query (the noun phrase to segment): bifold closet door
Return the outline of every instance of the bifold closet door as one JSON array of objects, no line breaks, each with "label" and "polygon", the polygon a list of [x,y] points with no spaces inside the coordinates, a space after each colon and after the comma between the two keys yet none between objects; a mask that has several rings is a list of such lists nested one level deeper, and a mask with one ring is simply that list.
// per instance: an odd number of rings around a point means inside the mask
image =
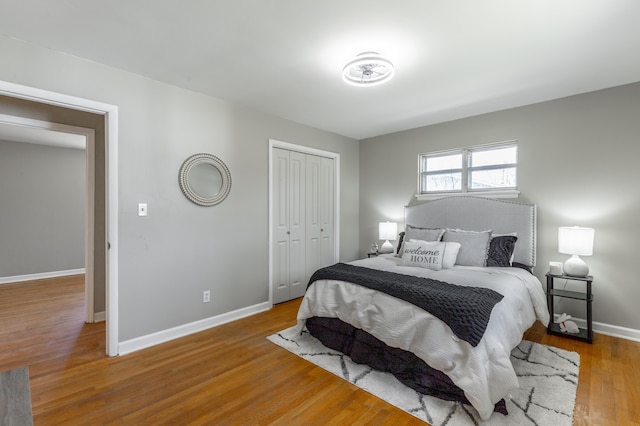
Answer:
[{"label": "bifold closet door", "polygon": [[273,211],[273,245],[272,249],[273,259],[272,271],[273,295],[273,302],[278,303],[300,297],[304,294],[307,282],[306,269],[305,237],[306,218],[305,214],[306,202],[305,198],[306,184],[306,155],[298,152],[274,148],[273,153],[273,171],[272,195]]},{"label": "bifold closet door", "polygon": [[311,155],[307,155],[306,168],[306,251],[306,260],[307,276],[309,277],[318,269],[335,263],[334,254],[334,159]]}]

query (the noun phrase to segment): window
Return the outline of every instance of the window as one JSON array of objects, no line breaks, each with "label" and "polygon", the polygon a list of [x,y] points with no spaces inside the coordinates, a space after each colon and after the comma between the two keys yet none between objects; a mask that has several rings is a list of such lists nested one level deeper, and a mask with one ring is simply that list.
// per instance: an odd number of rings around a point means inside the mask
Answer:
[{"label": "window", "polygon": [[426,194],[480,192],[517,190],[517,142],[512,142],[468,148],[451,151],[425,154],[421,154],[419,158],[419,194]]}]

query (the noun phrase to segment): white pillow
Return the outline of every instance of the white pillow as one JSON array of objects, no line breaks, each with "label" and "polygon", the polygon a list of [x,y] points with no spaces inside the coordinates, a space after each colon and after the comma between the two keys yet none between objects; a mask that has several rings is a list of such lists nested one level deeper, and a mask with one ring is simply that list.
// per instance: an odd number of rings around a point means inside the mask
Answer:
[{"label": "white pillow", "polygon": [[468,231],[457,229],[447,229],[442,237],[442,241],[449,242],[457,242],[461,244],[455,264],[467,266],[486,266],[488,251],[492,233],[492,230],[478,232],[474,231]]},{"label": "white pillow", "polygon": [[455,242],[445,242],[445,251],[443,261],[443,269],[448,269],[452,267],[456,264],[457,257],[462,244]]},{"label": "white pillow", "polygon": [[[457,256],[461,246],[458,242],[445,242],[444,253],[442,263],[442,269],[448,269],[454,266],[456,262]],[[433,242],[425,241],[421,240],[409,239],[408,242],[414,243],[418,243],[433,244]]]}]

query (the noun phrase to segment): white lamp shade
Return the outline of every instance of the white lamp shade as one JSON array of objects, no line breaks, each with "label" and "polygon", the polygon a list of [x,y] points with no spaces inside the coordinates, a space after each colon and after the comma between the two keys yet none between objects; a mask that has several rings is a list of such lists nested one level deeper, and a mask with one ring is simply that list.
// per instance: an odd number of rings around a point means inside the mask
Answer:
[{"label": "white lamp shade", "polygon": [[560,227],[558,231],[558,249],[560,253],[573,255],[586,256],[591,256],[593,253],[594,229],[574,226],[575,227]]},{"label": "white lamp shade", "polygon": [[397,239],[397,223],[393,222],[379,222],[379,240],[388,240],[393,241]]}]

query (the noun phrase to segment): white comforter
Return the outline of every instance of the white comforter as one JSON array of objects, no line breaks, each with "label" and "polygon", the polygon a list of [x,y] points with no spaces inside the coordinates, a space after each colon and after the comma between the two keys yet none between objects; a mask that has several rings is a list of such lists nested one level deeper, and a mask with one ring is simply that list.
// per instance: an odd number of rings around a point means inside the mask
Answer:
[{"label": "white comforter", "polygon": [[521,340],[524,333],[537,319],[546,325],[549,319],[545,295],[540,282],[536,277],[519,268],[501,268],[455,267],[438,271],[415,267],[399,266],[400,259],[389,255],[351,262],[353,265],[432,278],[455,284],[490,288],[505,296],[494,308],[484,336],[476,347],[456,337],[447,325],[429,313],[411,304],[380,292],[349,283],[327,280],[324,285],[312,284],[306,292],[298,313],[298,333],[304,325],[306,319],[315,316],[337,318],[369,333],[391,346],[403,349],[414,353],[432,367],[444,372],[462,389],[483,420],[490,417],[497,402],[518,386],[518,381],[510,359],[510,352]]}]

